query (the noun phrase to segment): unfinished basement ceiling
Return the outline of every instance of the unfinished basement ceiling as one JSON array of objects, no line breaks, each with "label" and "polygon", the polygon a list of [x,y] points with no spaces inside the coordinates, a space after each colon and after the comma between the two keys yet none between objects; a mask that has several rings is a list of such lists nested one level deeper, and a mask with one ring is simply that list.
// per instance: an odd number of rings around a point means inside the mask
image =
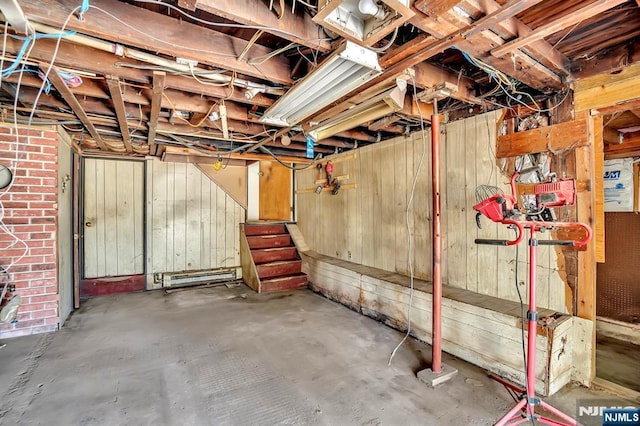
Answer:
[{"label": "unfinished basement ceiling", "polygon": [[[313,21],[317,11],[337,4],[341,0],[282,0],[213,0],[143,1],[91,0],[80,21],[78,0],[23,0],[17,2],[37,34],[65,34],[61,37],[37,35],[32,43],[26,44],[12,14],[6,10],[2,88],[0,102],[4,120],[35,124],[57,122],[67,128],[79,150],[86,154],[136,156],[153,155],[173,159],[185,155],[255,159],[274,154],[289,162],[308,158],[307,134],[319,122],[329,120],[393,87],[398,76],[408,82],[404,105],[315,142],[313,154],[326,155],[416,131],[433,110],[428,96],[418,103],[413,94],[445,86],[451,96],[439,98],[439,111],[469,113],[525,104],[536,109],[546,109],[566,100],[572,81],[588,76],[615,71],[639,60],[640,8],[637,1],[489,0],[418,0],[410,2],[411,17],[374,44],[382,72],[296,123],[284,126],[265,123],[262,116],[289,89],[317,69],[346,39]],[[611,129],[624,133],[637,131],[637,115],[633,112],[608,118]],[[388,0],[382,6],[387,9],[384,24],[392,27],[403,2]],[[346,0],[343,11],[357,6],[355,0]],[[17,58],[21,59],[14,69],[10,68]]]}]

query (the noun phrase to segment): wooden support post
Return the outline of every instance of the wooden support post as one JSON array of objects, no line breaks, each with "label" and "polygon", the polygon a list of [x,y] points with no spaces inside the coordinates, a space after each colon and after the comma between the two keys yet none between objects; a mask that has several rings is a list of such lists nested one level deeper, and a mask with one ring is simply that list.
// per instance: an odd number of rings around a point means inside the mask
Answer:
[{"label": "wooden support post", "polygon": [[[602,138],[602,118],[588,116],[588,145],[575,149],[576,165],[576,180],[591,182],[591,190],[577,193],[577,221],[588,225],[597,232],[597,225],[595,221],[595,198],[594,183],[596,178],[595,171],[594,149],[597,138]],[[578,268],[576,289],[577,297],[577,311],[575,315],[596,322],[596,242],[591,242],[585,251],[578,252]],[[595,326],[592,338],[592,345],[593,349],[591,359],[591,380],[595,375]]]},{"label": "wooden support post", "polygon": [[162,101],[166,76],[166,72],[154,71],[153,74],[153,90],[151,102],[151,110],[148,127],[148,133],[149,155],[157,155],[157,147],[155,143],[155,139],[158,122],[158,119]]}]

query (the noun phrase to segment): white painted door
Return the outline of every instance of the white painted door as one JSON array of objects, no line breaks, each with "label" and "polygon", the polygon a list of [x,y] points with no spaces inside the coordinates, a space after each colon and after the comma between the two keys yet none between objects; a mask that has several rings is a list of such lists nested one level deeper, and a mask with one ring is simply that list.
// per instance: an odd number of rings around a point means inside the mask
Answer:
[{"label": "white painted door", "polygon": [[144,274],[144,163],[139,161],[109,160],[88,158],[84,160],[83,221],[83,278],[96,278]]}]

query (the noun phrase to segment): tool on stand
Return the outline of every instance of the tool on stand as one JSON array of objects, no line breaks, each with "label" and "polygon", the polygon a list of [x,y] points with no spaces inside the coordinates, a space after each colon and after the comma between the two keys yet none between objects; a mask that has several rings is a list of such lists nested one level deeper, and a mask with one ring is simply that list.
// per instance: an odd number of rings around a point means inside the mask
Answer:
[{"label": "tool on stand", "polygon": [[[483,185],[476,189],[477,204],[473,208],[477,211],[476,222],[480,228],[480,216],[484,215],[492,221],[506,225],[517,233],[513,240],[475,239],[476,244],[504,246],[513,246],[521,243],[525,236],[525,230],[529,229],[529,283],[528,294],[529,298],[527,351],[525,361],[525,391],[501,380],[499,382],[520,394],[518,402],[495,425],[499,426],[524,424],[530,421],[551,425],[577,425],[575,420],[537,397],[535,393],[536,342],[538,314],[536,304],[537,264],[537,249],[538,245],[584,246],[591,240],[592,232],[589,226],[581,223],[548,221],[543,219],[555,217],[548,208],[575,204],[575,180],[552,181],[539,183],[534,186],[534,203],[524,206],[524,213],[517,208],[516,181],[520,173],[515,173],[511,180],[511,195],[505,193],[498,187]],[[585,232],[581,240],[537,240],[536,233],[559,228],[581,229]],[[563,421],[559,421],[537,414],[534,410],[539,406]],[[524,215],[524,221],[519,219]]]}]

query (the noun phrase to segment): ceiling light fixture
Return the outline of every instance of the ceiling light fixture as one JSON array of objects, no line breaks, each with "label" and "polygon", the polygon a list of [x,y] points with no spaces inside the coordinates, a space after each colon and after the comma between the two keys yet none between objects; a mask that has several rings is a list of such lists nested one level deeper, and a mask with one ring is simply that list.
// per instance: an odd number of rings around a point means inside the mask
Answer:
[{"label": "ceiling light fixture", "polygon": [[313,17],[313,21],[327,29],[359,44],[371,46],[411,19],[416,13],[410,9],[410,0],[320,0],[317,14]]},{"label": "ceiling light fixture", "polygon": [[407,81],[399,79],[397,82],[397,86],[378,95],[371,99],[353,107],[346,111],[311,128],[308,132],[308,136],[317,141],[327,138],[343,131],[348,130],[368,122],[401,110],[403,108],[407,85]]},{"label": "ceiling light fixture", "polygon": [[335,101],[348,94],[381,73],[376,52],[347,41],[319,66],[305,77],[299,81],[273,105],[267,109],[261,118],[262,122],[269,124],[290,127],[300,122]]}]

